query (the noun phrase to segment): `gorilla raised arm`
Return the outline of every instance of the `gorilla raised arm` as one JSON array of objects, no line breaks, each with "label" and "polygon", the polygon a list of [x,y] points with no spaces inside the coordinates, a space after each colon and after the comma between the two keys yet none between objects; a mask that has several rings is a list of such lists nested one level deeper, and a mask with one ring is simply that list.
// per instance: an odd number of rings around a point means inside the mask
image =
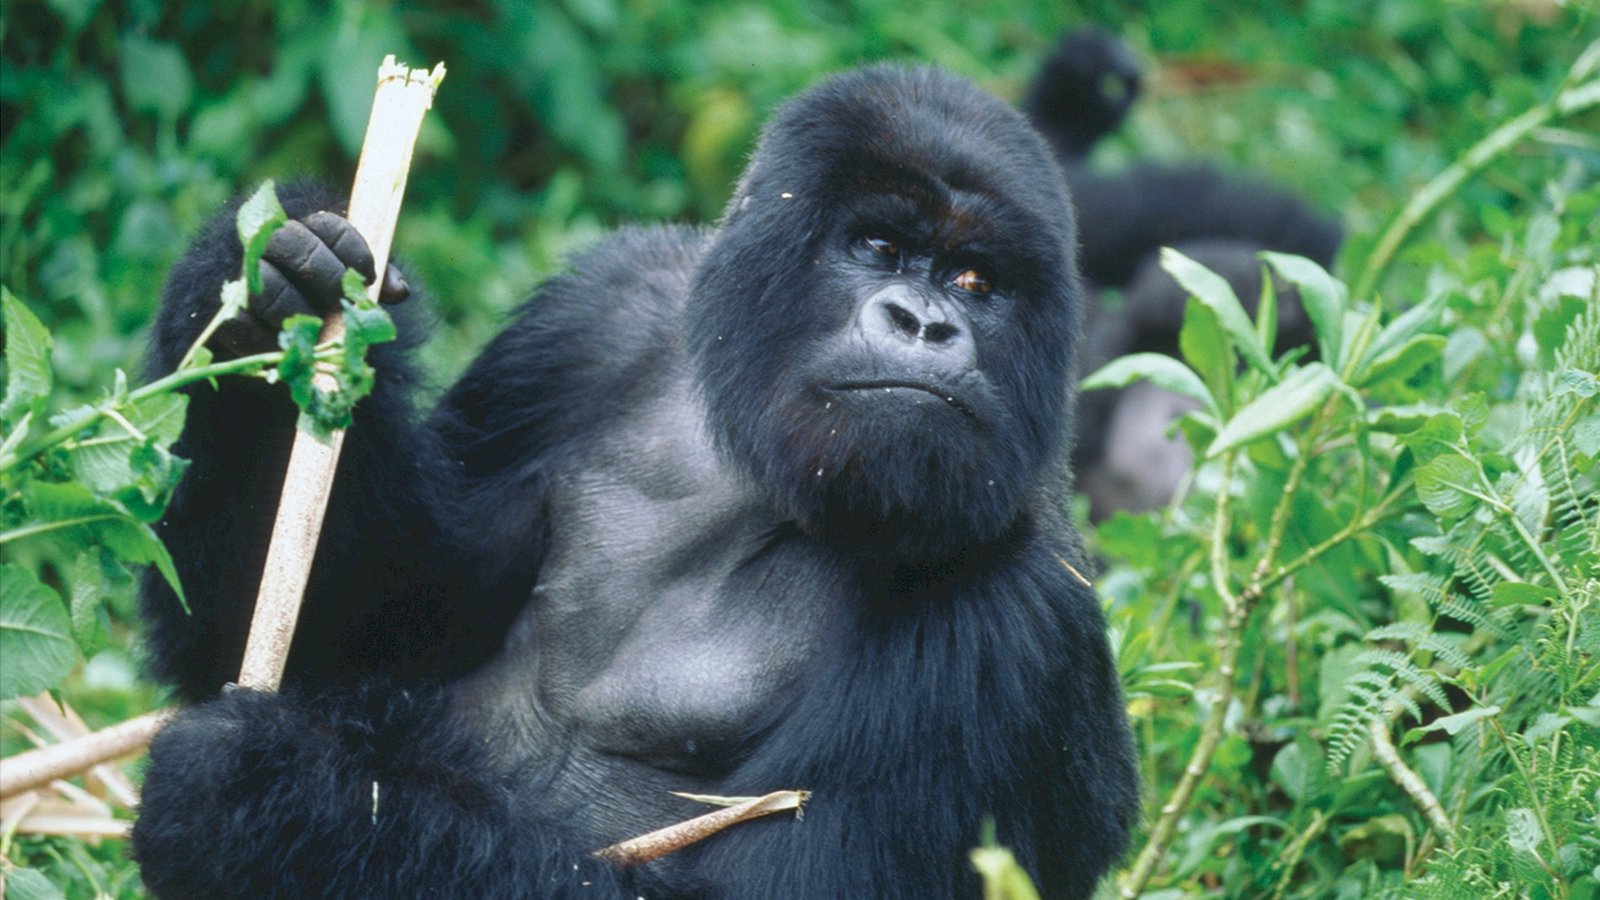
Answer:
[{"label": "gorilla raised arm", "polygon": [[[1123,850],[1138,799],[1128,733],[1098,601],[1073,568],[1081,552],[1058,507],[1069,486],[1070,381],[1081,311],[1071,208],[1046,146],[1019,114],[965,82],[936,71],[877,67],[837,77],[792,100],[773,117],[718,228],[626,230],[599,244],[536,293],[422,425],[411,421],[403,350],[380,359],[380,390],[358,411],[283,694],[235,690],[190,707],[157,738],[134,842],[148,884],[160,895],[948,898],[976,892],[966,859],[986,818],[1050,897],[1084,897]],[[145,589],[157,667],[193,700],[214,693],[237,663],[279,451],[294,415],[260,386],[230,384],[197,398],[184,445],[196,460],[166,528],[196,614],[186,618],[155,579]],[[751,821],[645,866],[620,871],[593,860],[591,851],[705,811],[667,792],[752,796],[787,787],[812,791],[804,817]],[[287,307],[335,302],[303,261],[334,245],[310,215],[330,201],[301,191],[287,205],[306,224],[267,256],[287,280],[282,301],[253,303],[234,339],[275,327]],[[157,336],[159,359],[190,338],[238,253],[218,227],[204,236],[175,273]]]}]

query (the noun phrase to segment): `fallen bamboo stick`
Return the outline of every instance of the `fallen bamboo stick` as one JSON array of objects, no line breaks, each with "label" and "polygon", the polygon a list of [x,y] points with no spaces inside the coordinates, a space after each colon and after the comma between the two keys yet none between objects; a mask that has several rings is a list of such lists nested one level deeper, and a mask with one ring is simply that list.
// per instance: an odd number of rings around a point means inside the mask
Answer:
[{"label": "fallen bamboo stick", "polygon": [[687,820],[614,844],[594,853],[594,857],[622,866],[639,865],[688,846],[736,824],[781,811],[794,810],[798,816],[810,792],[799,790],[781,790]]},{"label": "fallen bamboo stick", "polygon": [[99,731],[66,741],[16,754],[0,762],[0,799],[9,798],[26,791],[45,786],[55,780],[70,777],[102,763],[140,751],[144,748],[172,714],[173,710],[161,710],[137,717]]},{"label": "fallen bamboo stick", "polygon": [[[238,683],[251,689],[276,690],[282,677],[333,482],[344,434],[338,430],[325,445],[305,431],[296,431]],[[379,69],[377,88],[352,191],[348,218],[367,242],[373,254],[376,277],[368,295],[375,301],[382,285],[417,133],[446,69],[441,62],[431,72],[399,65],[391,54]],[[336,311],[326,318],[320,339],[325,341],[343,335],[343,319]],[[322,388],[331,387],[331,376],[320,375]]]}]

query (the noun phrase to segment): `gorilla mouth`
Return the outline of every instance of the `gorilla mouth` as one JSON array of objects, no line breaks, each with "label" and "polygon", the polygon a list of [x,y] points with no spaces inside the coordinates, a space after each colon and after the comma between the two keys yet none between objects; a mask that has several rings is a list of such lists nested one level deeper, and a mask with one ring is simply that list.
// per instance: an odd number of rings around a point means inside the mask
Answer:
[{"label": "gorilla mouth", "polygon": [[846,382],[828,386],[827,390],[839,393],[863,393],[880,391],[891,394],[901,391],[913,391],[922,393],[939,400],[975,423],[979,421],[976,412],[959,398],[955,392],[931,384],[899,380],[876,380],[872,381]]}]

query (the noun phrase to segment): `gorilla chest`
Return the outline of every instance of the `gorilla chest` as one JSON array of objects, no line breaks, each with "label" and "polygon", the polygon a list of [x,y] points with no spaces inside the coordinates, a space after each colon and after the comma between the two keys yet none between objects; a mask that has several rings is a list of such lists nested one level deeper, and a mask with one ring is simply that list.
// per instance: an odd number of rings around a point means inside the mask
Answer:
[{"label": "gorilla chest", "polygon": [[508,653],[522,658],[544,715],[587,748],[673,771],[715,776],[736,765],[740,743],[779,715],[819,649],[844,593],[830,553],[779,522],[720,461],[700,434],[664,427],[647,431],[654,439],[592,456],[584,467],[557,479],[548,506],[551,541],[531,603],[509,638]]}]

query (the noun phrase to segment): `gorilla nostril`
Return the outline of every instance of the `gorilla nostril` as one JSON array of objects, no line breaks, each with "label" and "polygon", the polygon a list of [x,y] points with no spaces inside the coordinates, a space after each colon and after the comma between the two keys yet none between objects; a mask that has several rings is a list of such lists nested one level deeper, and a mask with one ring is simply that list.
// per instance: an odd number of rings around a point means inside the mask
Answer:
[{"label": "gorilla nostril", "polygon": [[921,324],[915,315],[897,304],[891,303],[886,303],[883,308],[897,331],[913,337],[917,336],[921,330]]},{"label": "gorilla nostril", "polygon": [[955,326],[946,322],[933,322],[924,327],[922,334],[923,339],[931,343],[940,344],[948,342],[957,336],[959,332]]}]

